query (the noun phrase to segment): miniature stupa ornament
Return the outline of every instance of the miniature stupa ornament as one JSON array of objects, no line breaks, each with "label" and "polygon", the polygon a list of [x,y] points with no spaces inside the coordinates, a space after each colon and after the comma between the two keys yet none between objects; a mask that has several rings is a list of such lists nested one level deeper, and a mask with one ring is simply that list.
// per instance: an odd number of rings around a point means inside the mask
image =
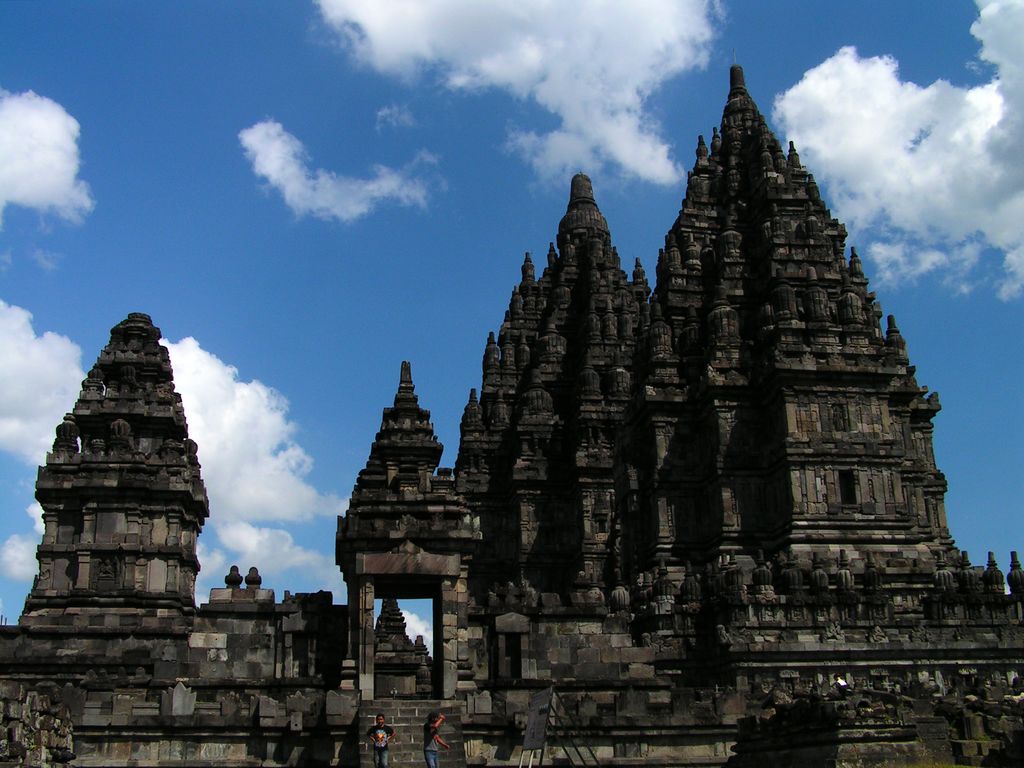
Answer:
[{"label": "miniature stupa ornament", "polygon": [[[443,453],[427,411],[419,406],[408,361],[337,528],[335,559],[347,584],[347,606],[326,592],[289,594],[278,604],[258,573],[233,566],[211,602],[195,606],[196,540],[209,511],[167,352],[147,315],[133,314],[115,328],[56,437],[36,485],[45,525],[37,575],[19,625],[0,632],[0,711],[27,707],[18,685],[38,699],[58,691],[77,742],[93,764],[168,764],[165,755],[187,755],[201,732],[204,764],[237,765],[253,755],[290,755],[308,765],[318,754],[359,755],[364,724],[390,691],[389,712],[417,724],[435,706],[451,713],[452,766],[467,766],[463,745],[473,741],[477,766],[506,748],[520,724],[515,704],[541,681],[558,686],[578,746],[670,768],[697,763],[733,768],[873,761],[877,765],[948,764],[985,746],[987,765],[1019,765],[1024,570],[1015,551],[1004,578],[993,553],[982,570],[956,549],[944,512],[945,478],[935,465],[932,436],[937,397],[918,385],[894,318],[887,327],[855,251],[844,261],[846,228],[830,215],[793,146],[789,161],[733,66],[723,120],[702,149],[650,287],[639,261],[631,279],[622,268],[587,175],[574,176],[557,243],[539,271],[527,257],[500,330],[487,336],[480,389],[469,392],[455,470],[437,466]],[[430,599],[433,615],[432,663],[422,642],[410,643],[398,599]],[[856,700],[830,699],[820,688],[839,671]],[[0,739],[0,764],[13,753]],[[376,633],[373,605],[384,600]]]},{"label": "miniature stupa ornament", "polygon": [[572,178],[567,210],[559,225],[558,247],[563,248],[571,240],[578,245],[585,244],[590,238],[597,237],[605,242],[610,238],[607,221],[598,208],[594,195],[591,179],[583,173],[578,173]]},{"label": "miniature stupa ornament", "polygon": [[744,73],[742,67],[738,64],[734,63],[730,68],[730,96],[735,92],[741,90],[746,92]]}]

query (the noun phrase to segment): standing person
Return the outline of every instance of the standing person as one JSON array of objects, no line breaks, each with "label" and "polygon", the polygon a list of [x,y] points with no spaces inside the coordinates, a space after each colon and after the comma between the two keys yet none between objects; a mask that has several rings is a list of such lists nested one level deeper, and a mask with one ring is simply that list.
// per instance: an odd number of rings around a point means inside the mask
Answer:
[{"label": "standing person", "polygon": [[438,755],[438,746],[442,747],[447,751],[451,746],[440,737],[439,730],[445,719],[445,715],[435,712],[430,712],[423,726],[424,736],[424,755],[427,768],[439,768]]},{"label": "standing person", "polygon": [[374,724],[366,733],[372,744],[374,763],[374,768],[389,768],[389,754],[388,747],[395,734],[394,729],[384,723],[386,719],[384,713],[378,713]]}]

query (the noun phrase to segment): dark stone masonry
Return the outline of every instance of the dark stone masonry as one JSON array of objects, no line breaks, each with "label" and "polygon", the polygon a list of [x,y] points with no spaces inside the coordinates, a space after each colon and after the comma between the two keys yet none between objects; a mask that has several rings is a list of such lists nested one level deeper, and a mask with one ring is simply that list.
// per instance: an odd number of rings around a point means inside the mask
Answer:
[{"label": "dark stone masonry", "polygon": [[[1013,552],[1004,573],[993,555],[977,567],[953,544],[943,504],[946,480],[933,461],[932,430],[940,399],[919,385],[896,320],[883,315],[857,257],[792,145],[785,149],[768,128],[734,65],[722,122],[708,143],[700,136],[681,209],[665,237],[652,289],[640,263],[624,272],[588,177],[576,175],[555,241],[538,265],[527,255],[499,331],[485,343],[481,385],[469,392],[455,469],[437,467],[443,450],[416,395],[408,362],[338,528],[336,550],[350,604],[334,605],[330,593],[288,594],[279,602],[255,569],[232,570],[202,605],[195,605],[196,541],[210,512],[199,463],[159,331],[143,313],[116,324],[38,474],[37,492],[46,520],[37,575],[17,626],[0,627],[0,766],[368,766],[365,731],[380,710],[400,733],[392,758],[396,768],[420,763],[419,727],[430,710],[447,712],[445,765],[518,765],[530,696],[549,685],[555,689],[545,760],[565,765],[784,767],[794,766],[1019,765],[1024,761],[1024,570]],[[431,599],[434,631],[431,655],[422,638],[409,638],[397,599]],[[374,599],[385,607],[375,624]]]}]

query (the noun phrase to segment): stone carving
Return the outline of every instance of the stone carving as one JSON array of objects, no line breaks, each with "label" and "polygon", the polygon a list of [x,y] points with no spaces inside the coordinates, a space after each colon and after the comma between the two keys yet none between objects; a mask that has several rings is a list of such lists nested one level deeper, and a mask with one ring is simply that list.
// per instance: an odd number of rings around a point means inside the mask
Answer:
[{"label": "stone carving", "polygon": [[839,622],[830,622],[820,636],[821,642],[839,642],[841,643],[846,641],[846,634]]},{"label": "stone carving", "polygon": [[[588,176],[575,174],[554,241],[537,267],[527,254],[500,326],[486,336],[480,381],[464,406],[455,468],[439,467],[443,451],[405,363],[337,531],[336,559],[347,584],[348,606],[325,593],[273,596],[254,565],[244,577],[238,566],[196,607],[197,540],[209,512],[196,443],[190,438],[165,347],[149,316],[134,312],[116,326],[60,426],[36,487],[47,528],[37,553],[40,568],[18,624],[0,633],[5,726],[14,721],[10,679],[60,695],[89,764],[358,764],[360,735],[385,698],[390,720],[446,711],[456,766],[465,765],[464,722],[473,764],[507,763],[532,691],[551,682],[559,692],[557,731],[605,761],[760,766],[804,763],[788,751],[798,742],[824,766],[852,744],[869,744],[876,764],[954,760],[999,765],[1020,764],[1023,570],[1015,551],[1004,576],[993,553],[981,569],[953,545],[930,439],[939,399],[919,386],[895,318],[886,324],[855,249],[846,260],[846,228],[833,218],[792,143],[787,154],[750,97],[741,68],[733,66],[724,114],[708,145],[699,138],[681,209],[666,234],[651,285],[640,262],[626,274]],[[433,637],[410,639],[398,599],[430,600]],[[72,754],[71,744],[49,738],[55,749],[48,761]],[[44,724],[65,721],[55,707]]]}]

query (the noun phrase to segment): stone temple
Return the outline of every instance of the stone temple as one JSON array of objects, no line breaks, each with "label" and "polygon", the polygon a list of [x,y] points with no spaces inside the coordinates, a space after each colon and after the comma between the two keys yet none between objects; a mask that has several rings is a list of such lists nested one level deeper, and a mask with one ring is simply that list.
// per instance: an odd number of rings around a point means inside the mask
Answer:
[{"label": "stone temple", "polygon": [[[1013,552],[1004,574],[993,555],[977,567],[953,543],[943,504],[946,480],[933,461],[932,430],[940,399],[919,385],[895,318],[885,320],[862,266],[792,144],[785,149],[767,126],[734,65],[722,121],[708,143],[700,136],[681,209],[667,231],[652,284],[640,265],[624,271],[588,177],[576,175],[555,241],[538,264],[527,255],[499,331],[486,339],[480,386],[469,391],[455,468],[438,467],[442,451],[406,363],[337,531],[336,558],[347,584],[348,606],[326,593],[274,595],[254,568],[233,569],[210,595],[194,595],[197,539],[211,510],[161,334],[144,313],[116,324],[38,473],[37,495],[46,519],[37,574],[18,624],[0,629],[0,765],[161,766],[365,766],[371,763],[363,734],[379,710],[406,735],[392,747],[394,766],[420,764],[418,728],[429,710],[447,712],[445,766],[519,764],[531,696],[553,686],[544,760],[566,766],[745,766],[1020,765],[1024,759],[1024,570]],[[433,607],[433,651],[409,636],[396,600],[429,599]]]}]

